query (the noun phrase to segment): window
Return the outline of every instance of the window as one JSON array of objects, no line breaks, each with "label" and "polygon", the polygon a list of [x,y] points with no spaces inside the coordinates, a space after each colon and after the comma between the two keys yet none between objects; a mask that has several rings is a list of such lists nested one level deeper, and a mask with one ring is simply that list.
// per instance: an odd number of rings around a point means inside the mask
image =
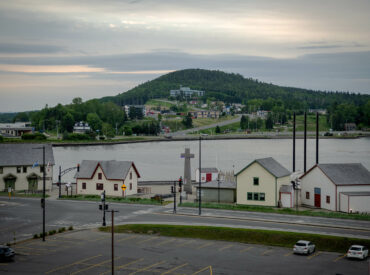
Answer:
[{"label": "window", "polygon": [[44,171],[44,166],[40,166],[40,173],[43,173]]},{"label": "window", "polygon": [[104,186],[103,188],[103,183],[97,183],[96,186],[96,190],[103,190]]},{"label": "window", "polygon": [[86,189],[86,182],[83,182],[82,185],[82,189]]},{"label": "window", "polygon": [[17,173],[21,173],[21,167],[19,165],[17,168],[16,166],[17,172]]},{"label": "window", "polygon": [[253,198],[252,192],[248,192],[247,194],[247,198],[248,200],[252,200]]},{"label": "window", "polygon": [[118,191],[118,184],[114,184],[114,191]]},{"label": "window", "polygon": [[98,179],[101,180],[102,178],[102,173],[98,173]]},{"label": "window", "polygon": [[130,172],[130,179],[132,179],[132,172]]},{"label": "window", "polygon": [[258,177],[254,177],[253,180],[253,185],[257,185],[258,187],[259,183],[259,178]]},{"label": "window", "polygon": [[326,203],[330,204],[330,196],[326,196]]},{"label": "window", "polygon": [[254,193],[253,196],[254,201],[255,200],[259,200],[259,193]]},{"label": "window", "polygon": [[130,190],[132,190],[132,183],[130,183]]},{"label": "window", "polygon": [[3,167],[0,167],[0,174],[3,174]]},{"label": "window", "polygon": [[310,193],[308,192],[306,192],[306,199],[310,199]]},{"label": "window", "polygon": [[23,166],[23,173],[27,173],[27,166]]},{"label": "window", "polygon": [[261,201],[265,201],[265,193],[259,193],[259,200]]}]

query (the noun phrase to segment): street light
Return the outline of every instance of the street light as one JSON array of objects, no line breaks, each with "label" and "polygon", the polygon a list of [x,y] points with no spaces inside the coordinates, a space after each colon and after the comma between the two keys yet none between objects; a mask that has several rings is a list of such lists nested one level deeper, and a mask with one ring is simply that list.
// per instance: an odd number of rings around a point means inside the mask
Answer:
[{"label": "street light", "polygon": [[201,136],[199,136],[199,215],[201,215]]},{"label": "street light", "polygon": [[45,145],[41,146],[43,147],[36,147],[32,149],[42,149],[43,151],[43,186],[43,196],[41,200],[41,206],[43,210],[43,215],[42,213],[43,219],[43,241],[45,241],[45,209],[46,205],[45,196],[45,161]]}]

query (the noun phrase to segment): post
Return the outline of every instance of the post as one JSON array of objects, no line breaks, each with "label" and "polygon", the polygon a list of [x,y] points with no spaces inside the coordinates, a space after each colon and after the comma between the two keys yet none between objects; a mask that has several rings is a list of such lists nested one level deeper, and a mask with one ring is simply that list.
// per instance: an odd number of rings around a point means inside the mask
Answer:
[{"label": "post", "polygon": [[199,136],[199,196],[198,194],[199,198],[199,215],[201,215],[201,136]]},{"label": "post", "polygon": [[181,175],[179,181],[179,186],[180,200],[180,206],[182,203],[182,180]]},{"label": "post", "polygon": [[319,162],[319,114],[317,111],[316,116],[316,164],[320,163]]},{"label": "post", "polygon": [[46,169],[45,164],[45,146],[42,147],[43,151],[43,241],[45,241],[45,209],[46,205],[45,196],[45,173]]},{"label": "post", "polygon": [[173,213],[176,214],[176,181],[174,181],[174,187],[173,185],[174,189],[173,187],[174,191],[173,193],[174,197],[174,206]]},{"label": "post", "polygon": [[112,275],[114,274],[114,212],[113,210],[111,211],[112,215],[112,219],[111,230],[112,240],[111,244],[112,254],[112,265],[111,263],[112,267],[111,266],[112,270]]},{"label": "post", "polygon": [[306,173],[306,167],[307,151],[307,114],[308,113],[304,112],[304,173]]},{"label": "post", "polygon": [[294,111],[293,116],[293,172],[295,172],[295,149],[296,145],[295,147],[296,137],[296,114]]},{"label": "post", "polygon": [[218,184],[218,203],[220,203],[220,184],[219,173],[217,178]]},{"label": "post", "polygon": [[102,226],[106,226],[105,211],[106,213],[105,208],[105,189],[102,194],[103,211],[103,221]]},{"label": "post", "polygon": [[59,191],[59,198],[61,198],[61,166],[59,166],[59,173],[58,177]]}]

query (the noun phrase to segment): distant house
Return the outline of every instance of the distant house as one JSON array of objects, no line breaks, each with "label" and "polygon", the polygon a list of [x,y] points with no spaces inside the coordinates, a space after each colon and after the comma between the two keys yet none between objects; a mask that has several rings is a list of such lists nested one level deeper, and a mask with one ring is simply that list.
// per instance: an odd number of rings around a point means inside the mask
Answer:
[{"label": "distant house", "polygon": [[[105,190],[107,196],[122,196],[133,195],[137,193],[138,179],[140,175],[134,163],[130,161],[120,161],[112,160],[108,161],[88,160],[83,160],[80,166],[80,171],[76,173],[77,194],[87,194],[100,195]],[[124,192],[121,188],[123,184],[127,187]]]},{"label": "distant house", "polygon": [[[208,182],[212,181],[217,180],[218,174],[219,172],[217,168],[201,168],[201,182]],[[196,181],[199,182],[199,168],[197,168],[196,171],[195,176]]]},{"label": "distant house", "polygon": [[188,87],[183,87],[181,85],[179,90],[170,90],[170,96],[176,97],[177,96],[187,97],[188,98],[194,95],[201,96],[202,96],[206,93],[204,91],[194,90],[193,90]]},{"label": "distant house", "polygon": [[[237,190],[237,204],[259,205],[268,206],[278,206],[279,200],[283,185],[290,186],[290,172],[273,158],[269,157],[270,158],[256,159],[236,174]],[[294,193],[291,189],[290,192]]]},{"label": "distant house", "polygon": [[193,116],[191,117],[198,118],[211,118],[218,119],[220,115],[220,112],[218,111],[191,111],[193,112],[188,112]]},{"label": "distant house", "polygon": [[136,112],[141,112],[144,118],[146,116],[147,112],[146,106],[144,105],[124,105],[122,108],[125,112],[128,117],[130,114],[130,108],[135,109]]},{"label": "distant house", "polygon": [[85,133],[91,131],[91,129],[88,123],[86,122],[81,121],[76,123],[75,124],[73,128],[73,132],[76,133]]},{"label": "distant house", "polygon": [[300,177],[301,184],[302,204],[334,211],[351,212],[370,212],[370,172],[360,163],[338,163],[334,164],[317,164]]},{"label": "distant house", "polygon": [[[35,192],[43,189],[43,170],[45,169],[45,184],[46,190],[50,190],[52,185],[54,160],[53,151],[52,146],[48,144],[44,145],[36,144],[0,144],[0,191],[7,191],[9,186],[12,190],[21,191],[28,191]],[[43,153],[42,146],[45,146],[45,168],[43,165]]]},{"label": "distant house", "polygon": [[4,123],[0,124],[0,133],[2,136],[9,137],[20,137],[24,134],[28,133],[32,133],[33,129],[30,122],[20,122],[16,123]]}]

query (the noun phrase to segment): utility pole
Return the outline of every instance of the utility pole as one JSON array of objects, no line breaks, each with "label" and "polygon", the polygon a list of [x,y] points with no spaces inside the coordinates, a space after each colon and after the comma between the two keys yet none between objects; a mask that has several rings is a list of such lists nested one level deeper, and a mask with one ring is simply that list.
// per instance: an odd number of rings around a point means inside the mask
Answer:
[{"label": "utility pole", "polygon": [[320,163],[319,162],[319,114],[317,111],[316,116],[316,164]]},{"label": "utility pole", "polygon": [[179,182],[179,186],[180,200],[180,206],[182,203],[182,178],[180,175]]},{"label": "utility pole", "polygon": [[293,172],[295,172],[295,149],[296,145],[295,147],[296,137],[296,114],[294,111],[293,116]]},{"label": "utility pole", "polygon": [[199,215],[201,215],[201,136],[199,136]]},{"label": "utility pole", "polygon": [[218,203],[220,203],[220,174],[219,172],[217,177],[218,187]]},{"label": "utility pole", "polygon": [[102,205],[102,209],[100,210],[103,210],[103,221],[102,226],[106,226],[105,212],[106,212],[105,196],[105,189],[101,194]]},{"label": "utility pole", "polygon": [[173,213],[176,214],[176,181],[174,181],[173,185],[173,189],[174,203]]},{"label": "utility pole", "polygon": [[45,209],[46,205],[45,196],[45,173],[46,169],[45,164],[45,146],[42,147],[43,151],[43,242],[45,242]]},{"label": "utility pole", "polygon": [[114,274],[114,213],[116,212],[120,212],[115,210],[111,210],[107,212],[111,212],[112,216],[111,229],[111,267],[112,275]]},{"label": "utility pole", "polygon": [[306,156],[307,150],[307,114],[308,113],[304,112],[304,173],[306,173],[306,166],[307,154]]}]

